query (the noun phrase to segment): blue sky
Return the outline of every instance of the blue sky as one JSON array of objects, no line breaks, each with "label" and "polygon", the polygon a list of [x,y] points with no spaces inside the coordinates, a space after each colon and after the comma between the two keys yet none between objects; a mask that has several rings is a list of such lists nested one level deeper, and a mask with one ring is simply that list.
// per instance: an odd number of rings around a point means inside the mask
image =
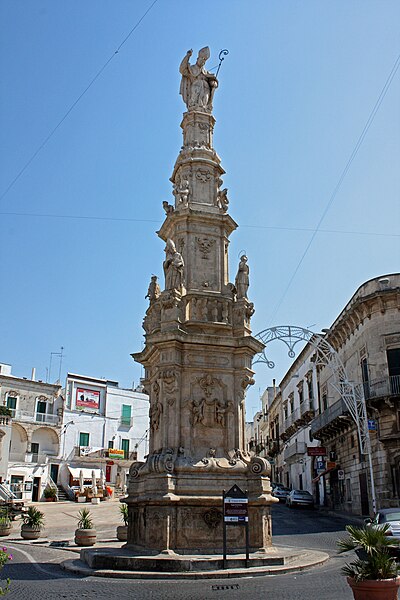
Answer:
[{"label": "blue sky", "polygon": [[[299,1],[235,0],[159,0],[21,176],[0,201],[1,234],[0,239],[0,361],[13,364],[14,375],[29,376],[32,365],[44,380],[51,353],[64,346],[63,370],[116,379],[125,387],[139,381],[140,369],[129,356],[143,345],[142,319],[147,306],[145,296],[151,273],[162,275],[163,244],[155,234],[163,219],[162,200],[172,201],[170,175],[181,144],[180,119],[185,108],[179,95],[179,64],[187,49],[210,45],[212,55],[207,67],[216,66],[220,49],[230,49],[220,73],[220,86],[215,97],[215,146],[225,170],[224,185],[229,188],[230,213],[240,226],[230,239],[230,276],[233,281],[240,252],[246,250],[251,271],[250,297],[254,302],[253,333],[276,324],[296,324],[318,330],[329,326],[359,285],[369,278],[399,270],[400,114],[400,73],[399,69],[348,173],[284,299],[280,301],[400,51],[398,32],[400,3],[387,0]],[[2,0],[0,7],[0,75],[3,91],[0,101],[1,154],[0,195],[4,191],[151,4],[151,0],[88,0],[72,3],[59,0]],[[270,356],[278,363],[273,372],[261,365],[248,400],[248,418],[257,409],[259,392],[283,375],[290,362],[282,347],[271,347]],[[52,380],[59,369],[53,366]]]}]

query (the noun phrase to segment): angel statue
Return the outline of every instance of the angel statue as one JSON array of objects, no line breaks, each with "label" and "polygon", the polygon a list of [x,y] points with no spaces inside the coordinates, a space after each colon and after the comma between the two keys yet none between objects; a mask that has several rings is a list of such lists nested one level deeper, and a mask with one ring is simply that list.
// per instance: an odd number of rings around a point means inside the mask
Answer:
[{"label": "angel statue", "polygon": [[188,50],[180,65],[180,71],[182,78],[180,89],[180,93],[188,109],[196,109],[211,112],[212,108],[212,101],[215,90],[218,86],[218,81],[215,75],[207,71],[204,66],[210,55],[210,51],[208,47],[204,47],[199,51],[196,63],[192,65],[188,62],[194,50]]}]

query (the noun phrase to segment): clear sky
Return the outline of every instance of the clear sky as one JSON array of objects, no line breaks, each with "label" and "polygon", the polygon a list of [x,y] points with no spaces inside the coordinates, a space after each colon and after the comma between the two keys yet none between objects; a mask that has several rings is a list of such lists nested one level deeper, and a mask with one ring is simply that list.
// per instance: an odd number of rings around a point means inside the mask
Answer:
[{"label": "clear sky", "polygon": [[[35,365],[38,377],[45,379],[51,353],[64,346],[63,378],[67,371],[115,379],[128,388],[142,373],[129,356],[143,344],[142,320],[147,306],[145,296],[151,273],[162,275],[163,243],[155,234],[163,219],[162,200],[172,201],[170,175],[181,144],[180,120],[185,107],[179,95],[179,64],[187,50],[210,46],[212,54],[208,68],[216,66],[220,49],[230,49],[220,73],[220,85],[215,97],[215,146],[226,172],[223,184],[229,188],[230,213],[240,226],[230,239],[230,277],[233,281],[241,251],[248,253],[251,277],[249,295],[255,306],[253,333],[276,324],[306,325],[317,331],[329,326],[361,283],[378,275],[399,271],[400,121],[400,68],[395,76],[352,165],[286,295],[281,299],[399,54],[400,3],[396,0],[337,0],[333,2],[289,0],[159,0],[0,202],[0,362],[12,363],[15,375],[28,376]],[[0,4],[1,156],[0,191],[1,195],[117,48],[151,4],[152,0],[87,0],[78,3],[61,0],[3,0]],[[272,371],[260,366],[248,400],[248,419],[259,406],[259,391],[282,377],[290,362],[277,341],[269,353],[278,366]],[[53,359],[52,380],[58,376],[58,362]]]}]

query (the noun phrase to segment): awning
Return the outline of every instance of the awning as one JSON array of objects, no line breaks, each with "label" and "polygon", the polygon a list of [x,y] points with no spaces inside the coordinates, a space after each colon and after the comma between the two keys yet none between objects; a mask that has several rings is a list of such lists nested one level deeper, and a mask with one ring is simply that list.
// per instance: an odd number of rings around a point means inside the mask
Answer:
[{"label": "awning", "polygon": [[312,480],[312,483],[316,483],[321,477],[333,471],[338,469],[340,467],[335,466],[335,467],[328,469],[327,469],[321,473],[316,477]]},{"label": "awning", "polygon": [[92,472],[94,471],[96,479],[100,479],[101,477],[101,469],[92,469],[86,468],[72,467],[68,466],[68,469],[74,479],[79,480],[81,471],[83,472],[83,476],[84,480],[92,480]]}]

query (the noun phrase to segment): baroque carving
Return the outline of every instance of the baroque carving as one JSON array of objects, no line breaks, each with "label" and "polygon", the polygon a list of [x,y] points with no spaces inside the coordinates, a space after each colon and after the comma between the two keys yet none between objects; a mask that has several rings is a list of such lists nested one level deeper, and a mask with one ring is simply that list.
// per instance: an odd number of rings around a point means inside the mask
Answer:
[{"label": "baroque carving", "polygon": [[217,192],[217,205],[223,212],[227,212],[229,204],[229,201],[227,195],[228,190],[229,189],[225,188],[224,189]]},{"label": "baroque carving", "polygon": [[235,284],[237,296],[237,299],[247,298],[247,293],[249,285],[249,268],[247,264],[247,256],[242,255],[239,262],[238,271],[235,280]]},{"label": "baroque carving", "polygon": [[168,237],[165,249],[166,257],[163,263],[163,267],[165,276],[165,290],[176,290],[181,291],[183,286],[184,266],[184,262],[181,254],[176,249],[174,242]]},{"label": "baroque carving", "polygon": [[180,91],[184,102],[189,110],[199,110],[211,112],[214,92],[218,86],[218,81],[215,75],[205,69],[205,64],[210,56],[210,51],[208,47],[205,47],[200,50],[195,64],[191,65],[189,61],[194,50],[188,50],[180,65],[179,71],[182,76]]},{"label": "baroque carving", "polygon": [[175,210],[173,205],[169,204],[167,201],[163,201],[162,206],[163,204],[163,208],[166,214],[167,215],[172,214],[174,211]]},{"label": "baroque carving", "polygon": [[221,524],[223,517],[222,512],[217,509],[213,506],[211,509],[203,513],[203,518],[207,526],[211,529],[215,529]]},{"label": "baroque carving", "polygon": [[150,304],[156,300],[160,295],[161,291],[160,287],[157,281],[157,276],[153,275],[151,279],[145,299],[149,298]]},{"label": "baroque carving", "polygon": [[215,243],[215,239],[210,239],[206,237],[196,237],[196,241],[203,259],[208,259],[211,249]]},{"label": "baroque carving", "polygon": [[190,186],[189,181],[185,176],[181,175],[180,180],[174,184],[173,193],[175,197],[177,205],[178,206],[180,205],[184,207],[187,207],[189,203],[190,191]]},{"label": "baroque carving", "polygon": [[196,172],[196,178],[200,181],[204,183],[210,180],[211,179],[211,175],[210,170],[206,169],[202,169],[198,168]]}]

